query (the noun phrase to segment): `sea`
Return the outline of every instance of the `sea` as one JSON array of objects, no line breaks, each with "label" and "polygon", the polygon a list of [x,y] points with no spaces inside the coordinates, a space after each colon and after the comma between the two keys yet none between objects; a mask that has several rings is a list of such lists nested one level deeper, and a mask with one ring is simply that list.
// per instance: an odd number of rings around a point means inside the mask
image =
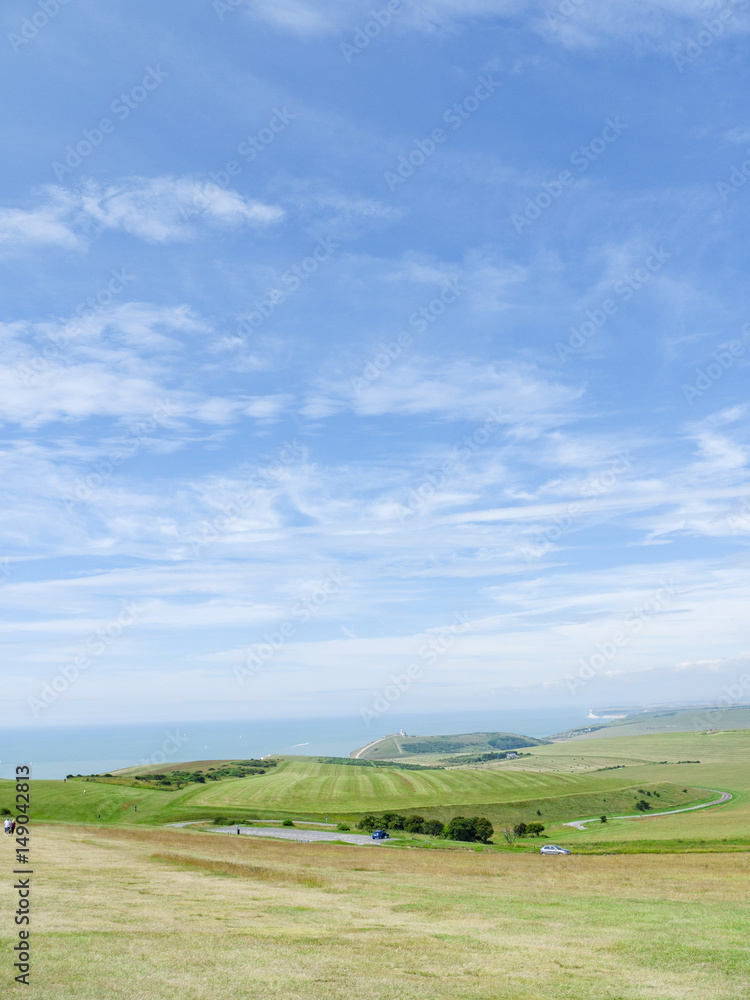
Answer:
[{"label": "sea", "polygon": [[17,764],[31,764],[34,779],[60,779],[67,775],[101,773],[128,766],[214,759],[244,759],[280,754],[343,756],[385,735],[402,730],[409,735],[421,735],[501,731],[541,738],[586,724],[588,710],[581,707],[540,708],[536,709],[510,709],[499,711],[435,713],[391,716],[368,726],[359,717],[262,719],[66,726],[0,729],[0,778],[12,778]]}]

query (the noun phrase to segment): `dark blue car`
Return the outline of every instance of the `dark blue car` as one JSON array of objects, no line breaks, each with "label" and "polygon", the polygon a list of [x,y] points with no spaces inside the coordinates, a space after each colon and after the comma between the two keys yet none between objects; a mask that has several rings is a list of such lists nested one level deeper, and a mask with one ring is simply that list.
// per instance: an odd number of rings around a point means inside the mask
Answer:
[{"label": "dark blue car", "polygon": [[387,831],[381,829],[375,830],[372,834],[372,839],[376,839],[380,840],[385,839],[389,839],[389,835]]}]

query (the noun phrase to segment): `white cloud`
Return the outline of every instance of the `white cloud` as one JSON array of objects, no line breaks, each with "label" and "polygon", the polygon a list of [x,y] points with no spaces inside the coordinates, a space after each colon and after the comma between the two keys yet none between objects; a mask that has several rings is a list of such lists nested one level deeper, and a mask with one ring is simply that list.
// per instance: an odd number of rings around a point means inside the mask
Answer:
[{"label": "white cloud", "polygon": [[80,188],[69,190],[56,185],[47,186],[40,194],[41,204],[30,208],[0,208],[0,243],[38,245],[43,244],[83,249],[96,228],[121,230],[149,242],[161,243],[189,240],[198,226],[210,225],[219,228],[243,226],[263,227],[280,220],[284,213],[281,208],[247,198],[232,190],[224,190],[215,185],[189,178],[160,177],[156,178],[130,177],[106,187],[89,180]]},{"label": "white cloud", "polygon": [[286,30],[302,36],[327,34],[334,30],[334,26],[342,21],[345,16],[340,5],[328,0],[313,4],[300,0],[256,0],[250,8],[243,8],[251,18],[262,20],[282,30]]},{"label": "white cloud", "polygon": [[728,131],[723,134],[723,138],[727,141],[731,143],[740,145],[745,144],[750,141],[750,126],[737,126]]},{"label": "white cloud", "polygon": [[306,415],[317,419],[348,408],[361,417],[390,414],[434,416],[446,420],[455,419],[484,420],[494,410],[503,413],[505,422],[516,425],[516,431],[534,434],[539,427],[570,419],[575,402],[582,396],[582,390],[549,381],[529,365],[510,363],[480,364],[463,361],[449,363],[415,359],[393,367],[369,381],[359,373],[353,378],[324,385],[323,391],[309,398],[303,410]]},{"label": "white cloud", "polygon": [[4,208],[0,210],[0,244],[58,245],[67,248],[76,248],[80,246],[80,241],[65,220],[68,213],[62,206],[54,204],[49,206],[28,210]]},{"label": "white cloud", "polygon": [[[710,8],[704,0],[620,0],[615,4],[598,3],[593,0],[445,0],[405,0],[383,31],[415,30],[424,33],[455,29],[479,20],[499,20],[518,19],[528,23],[550,40],[571,48],[592,48],[607,44],[634,44],[640,48],[671,52],[718,10],[718,6]],[[263,20],[275,27],[304,37],[340,33],[344,39],[372,19],[373,4],[361,0],[345,6],[333,0],[260,0],[249,7],[243,7],[246,18]],[[747,30],[745,12],[730,0],[724,6],[731,11],[730,20],[722,22],[725,34]]]},{"label": "white cloud", "polygon": [[95,416],[123,419],[150,416],[158,409],[162,420],[193,420],[223,424],[236,419],[247,406],[246,399],[214,397],[197,390],[195,373],[173,364],[190,346],[190,335],[208,332],[209,326],[186,306],[168,307],[130,301],[62,322],[19,322],[0,325],[4,361],[0,362],[0,421],[36,427],[52,421],[76,421]]},{"label": "white cloud", "polygon": [[277,421],[283,412],[289,405],[291,401],[291,397],[287,394],[278,394],[272,395],[254,397],[247,406],[244,412],[262,422],[269,423]]},{"label": "white cloud", "polygon": [[103,189],[92,183],[85,187],[80,198],[81,208],[91,219],[107,228],[118,228],[152,242],[167,242],[189,238],[192,230],[190,224],[193,219],[223,227],[247,224],[262,226],[279,220],[284,213],[281,209],[245,198],[234,191],[221,189],[214,185],[188,179],[164,177],[160,178],[130,178],[119,184]]}]

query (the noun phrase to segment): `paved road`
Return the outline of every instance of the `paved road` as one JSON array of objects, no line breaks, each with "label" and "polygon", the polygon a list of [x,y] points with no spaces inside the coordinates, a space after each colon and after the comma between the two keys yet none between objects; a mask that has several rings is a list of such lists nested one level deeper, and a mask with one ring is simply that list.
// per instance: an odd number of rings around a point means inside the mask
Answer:
[{"label": "paved road", "polygon": [[[287,828],[267,828],[239,826],[240,835],[245,835],[276,838],[306,842],[335,841],[342,841],[353,844],[377,844],[381,841],[373,840],[369,835],[329,831],[322,831]],[[236,834],[237,826],[225,827],[211,827],[212,832],[231,834]]]},{"label": "paved road", "polygon": [[[707,791],[711,791],[720,796],[719,798],[707,803],[690,807],[684,807],[663,812],[651,812],[651,811],[623,816],[617,816],[607,817],[610,819],[633,818],[641,818],[645,816],[662,816],[702,809],[728,801],[733,798],[730,793],[708,788]],[[600,822],[600,817],[574,821],[563,824],[581,830],[586,830],[585,824],[593,822]]]}]

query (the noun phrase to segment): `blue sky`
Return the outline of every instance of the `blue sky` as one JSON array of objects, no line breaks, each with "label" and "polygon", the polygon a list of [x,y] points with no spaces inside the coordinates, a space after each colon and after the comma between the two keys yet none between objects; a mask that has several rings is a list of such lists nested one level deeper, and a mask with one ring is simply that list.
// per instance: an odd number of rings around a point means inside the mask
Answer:
[{"label": "blue sky", "polygon": [[13,2],[2,10],[5,174],[0,211],[4,282],[0,408],[4,514],[0,541],[5,722],[22,724],[174,719],[358,715],[381,729],[399,713],[537,705],[750,700],[747,574],[750,527],[747,403],[750,314],[742,263],[749,256],[748,4],[668,0],[645,2],[437,0],[345,4],[286,0],[168,3]]}]

